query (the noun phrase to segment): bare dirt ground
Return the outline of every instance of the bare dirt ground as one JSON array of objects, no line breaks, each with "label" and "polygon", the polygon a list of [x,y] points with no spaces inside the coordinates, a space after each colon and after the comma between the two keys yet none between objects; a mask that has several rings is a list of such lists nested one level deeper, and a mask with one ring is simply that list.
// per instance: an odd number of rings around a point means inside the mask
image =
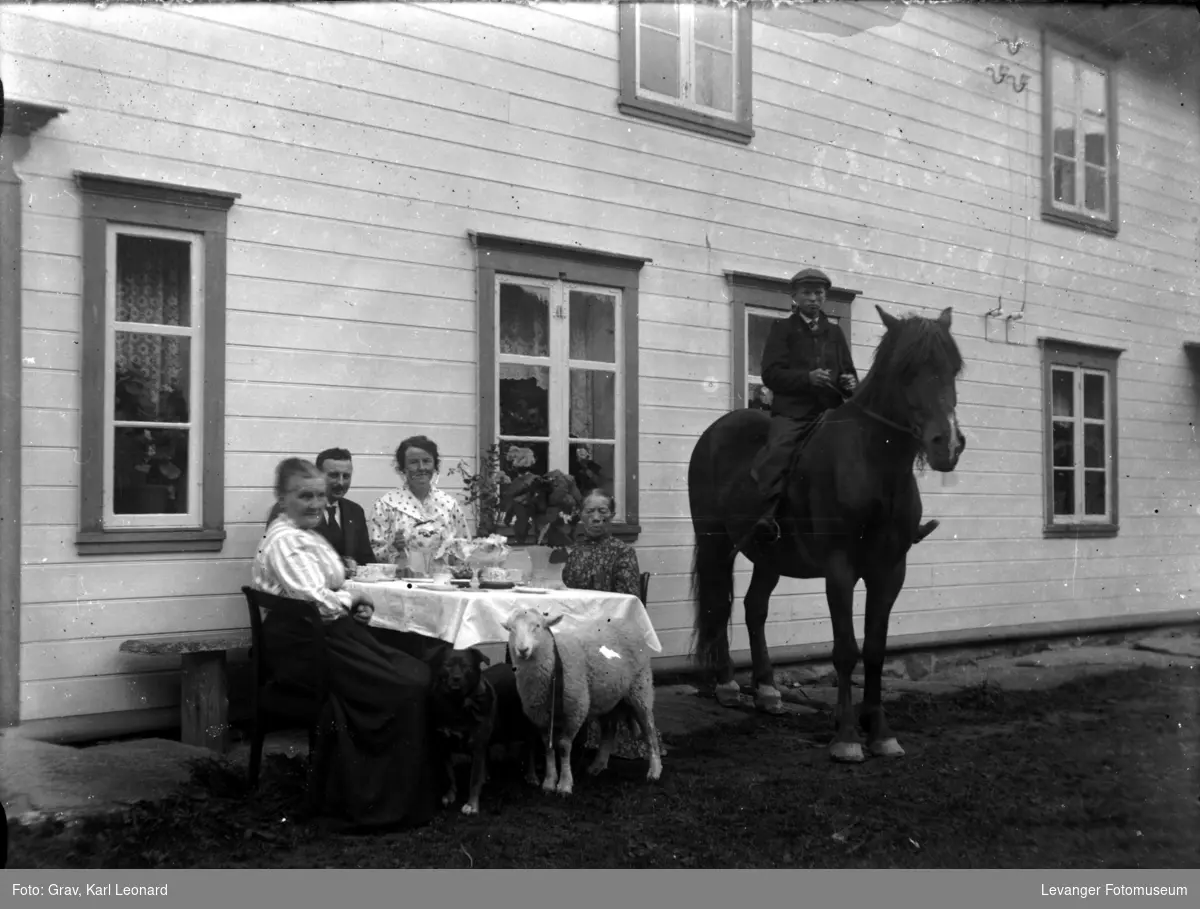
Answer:
[{"label": "bare dirt ground", "polygon": [[661,782],[644,781],[645,765],[628,762],[595,779],[579,774],[573,798],[545,795],[521,781],[519,768],[498,767],[477,818],[446,809],[425,829],[370,836],[335,834],[321,821],[302,818],[303,762],[271,756],[259,792],[246,793],[243,768],[209,762],[198,764],[194,780],[164,803],[135,805],[121,814],[67,825],[49,820],[27,828],[13,824],[10,868],[271,867],[572,868],[585,867],[911,867],[934,868],[1021,867],[1196,868],[1200,859],[1200,668],[1140,668],[1084,678],[1050,690],[1008,691],[986,684],[939,696],[907,694],[889,705],[889,718],[908,756],[851,766],[831,764],[826,749],[832,730],[828,712],[773,717],[748,715],[743,720],[672,739]]}]

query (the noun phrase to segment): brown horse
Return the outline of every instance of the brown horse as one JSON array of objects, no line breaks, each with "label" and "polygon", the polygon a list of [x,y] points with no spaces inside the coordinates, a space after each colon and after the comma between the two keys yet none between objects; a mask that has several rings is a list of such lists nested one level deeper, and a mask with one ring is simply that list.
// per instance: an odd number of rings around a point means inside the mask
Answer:
[{"label": "brown horse", "polygon": [[729,650],[728,628],[733,606],[733,567],[738,548],[754,564],[751,582],[744,600],[758,708],[771,713],[783,712],[764,633],[770,595],[781,577],[824,578],[833,631],[833,660],[839,680],[838,728],[830,750],[834,760],[858,762],[865,759],[854,722],[851,677],[860,656],[853,623],[853,592],[860,578],[867,586],[864,647],[865,687],[860,719],[872,755],[898,756],[904,753],[887,725],[881,701],[881,678],[890,612],[905,582],[907,550],[920,538],[921,500],[913,469],[919,461],[945,473],[954,470],[966,442],[956,423],[956,379],[964,364],[950,331],[951,308],[935,319],[911,316],[899,320],[876,307],[886,328],[871,369],[851,398],[827,414],[798,454],[779,515],[780,539],[764,547],[746,536],[763,506],[749,467],[765,442],[770,418],[759,410],[740,409],[721,416],[702,433],[690,459],[688,478],[689,501],[695,536],[692,588],[695,601],[694,654],[700,665],[715,670],[718,702],[731,707],[740,699]]}]

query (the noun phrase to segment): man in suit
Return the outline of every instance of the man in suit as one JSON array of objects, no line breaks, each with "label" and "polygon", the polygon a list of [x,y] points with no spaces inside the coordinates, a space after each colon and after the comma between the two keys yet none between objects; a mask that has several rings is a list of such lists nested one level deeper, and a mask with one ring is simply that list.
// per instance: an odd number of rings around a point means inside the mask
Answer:
[{"label": "man in suit", "polygon": [[[353,470],[351,452],[341,448],[331,448],[321,452],[315,459],[316,466],[325,474],[327,489],[327,507],[320,523],[315,530],[323,535],[343,559],[349,570],[361,565],[374,562],[375,558],[370,545],[366,518],[363,507],[345,497],[351,485]],[[280,512],[277,503],[268,520],[268,526]]]},{"label": "man in suit", "polygon": [[821,270],[810,268],[799,272],[792,278],[792,316],[772,323],[762,358],[762,383],[772,391],[771,420],[767,443],[757,458],[752,473],[759,486],[766,508],[752,532],[760,543],[767,544],[775,540],[780,532],[775,516],[784,494],[791,459],[795,450],[815,427],[824,412],[839,405],[857,386],[857,374],[848,344],[839,326],[829,321],[822,310],[831,281]]}]

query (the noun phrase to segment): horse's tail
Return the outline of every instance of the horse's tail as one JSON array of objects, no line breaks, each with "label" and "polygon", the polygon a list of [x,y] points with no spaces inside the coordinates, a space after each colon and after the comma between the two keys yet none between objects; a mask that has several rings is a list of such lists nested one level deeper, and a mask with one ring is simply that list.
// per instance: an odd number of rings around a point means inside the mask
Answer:
[{"label": "horse's tail", "polygon": [[695,607],[693,638],[693,653],[698,664],[704,669],[721,669],[729,657],[728,625],[733,609],[733,564],[736,553],[724,528],[714,527],[710,530],[698,529],[696,533],[691,574],[691,591]]},{"label": "horse's tail", "polygon": [[717,500],[719,484],[713,452],[714,427],[729,418],[727,414],[702,434],[693,451],[689,466],[688,483],[691,514],[695,537],[691,576],[691,593],[695,607],[692,647],[693,657],[702,668],[722,669],[729,659],[727,628],[733,606],[733,566],[737,551],[721,516]]}]

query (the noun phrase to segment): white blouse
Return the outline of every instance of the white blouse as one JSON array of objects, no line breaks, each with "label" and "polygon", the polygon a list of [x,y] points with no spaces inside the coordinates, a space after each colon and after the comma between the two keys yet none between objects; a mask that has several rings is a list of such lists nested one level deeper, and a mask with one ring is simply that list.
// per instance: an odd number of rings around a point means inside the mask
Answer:
[{"label": "white blouse", "polygon": [[432,487],[424,503],[418,500],[406,484],[385,494],[375,504],[368,522],[370,542],[376,558],[379,562],[394,563],[401,551],[395,546],[394,537],[401,530],[407,539],[418,524],[431,521],[437,524],[443,536],[454,538],[469,538],[470,534],[466,518],[457,500],[447,493]]},{"label": "white blouse", "polygon": [[284,512],[272,521],[258,548],[252,567],[252,585],[265,592],[289,598],[315,601],[324,617],[334,619],[348,614],[353,602],[350,592],[342,589],[345,578],[345,567],[341,558],[325,538],[315,531],[300,529]]}]

